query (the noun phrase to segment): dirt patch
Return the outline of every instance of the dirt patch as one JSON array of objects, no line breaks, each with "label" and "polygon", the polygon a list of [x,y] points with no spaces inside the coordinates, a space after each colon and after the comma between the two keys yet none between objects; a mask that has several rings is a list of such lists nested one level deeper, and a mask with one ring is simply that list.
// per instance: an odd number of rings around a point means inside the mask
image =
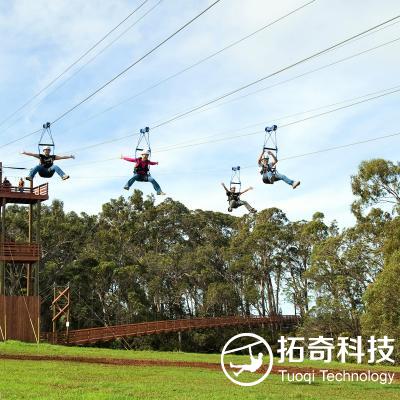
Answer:
[{"label": "dirt patch", "polygon": [[[221,366],[217,363],[201,362],[174,361],[164,360],[154,360],[144,359],[140,360],[130,359],[106,358],[67,356],[31,355],[6,354],[0,354],[0,359],[15,360],[48,361],[79,362],[86,363],[111,365],[130,366],[148,366],[152,367],[156,366],[169,367],[192,368],[208,369],[217,370],[221,370]],[[276,374],[280,374],[279,370],[285,370],[291,373],[301,373],[314,372],[316,376],[322,376],[321,369],[334,373],[343,371],[339,369],[302,367],[282,366],[273,366],[271,373]],[[367,370],[360,370],[352,369],[347,371],[349,372],[358,373],[367,372]],[[394,372],[394,378],[396,381],[400,380],[400,372]],[[259,370],[258,373],[262,373],[266,370]],[[387,371],[372,371],[378,373]]]}]

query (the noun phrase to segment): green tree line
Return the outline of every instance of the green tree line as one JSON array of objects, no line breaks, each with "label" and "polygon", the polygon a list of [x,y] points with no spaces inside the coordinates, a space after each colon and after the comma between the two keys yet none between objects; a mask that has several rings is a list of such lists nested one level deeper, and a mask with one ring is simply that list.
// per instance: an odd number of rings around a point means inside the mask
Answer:
[{"label": "green tree line", "polygon": [[[335,221],[327,223],[322,212],[315,212],[311,220],[289,221],[283,210],[276,208],[265,209],[254,215],[236,217],[224,213],[189,209],[183,204],[170,198],[157,205],[153,196],[144,197],[138,189],[128,198],[112,199],[102,206],[102,211],[97,215],[64,211],[63,203],[56,200],[50,205],[42,205],[41,226],[43,253],[40,275],[40,286],[44,304],[42,308],[44,330],[50,330],[51,285],[71,285],[72,296],[71,329],[165,319],[235,315],[276,315],[288,308],[301,317],[300,332],[308,336],[368,335],[400,337],[400,166],[387,160],[376,159],[363,162],[350,182],[355,199],[350,208],[356,218],[355,225],[340,230]],[[28,230],[27,207],[9,206],[7,216],[7,233],[10,240],[25,241]],[[193,334],[190,339],[194,347],[216,337],[214,333]],[[151,344],[150,338],[136,342]],[[18,294],[19,287],[14,286],[11,290]]]}]

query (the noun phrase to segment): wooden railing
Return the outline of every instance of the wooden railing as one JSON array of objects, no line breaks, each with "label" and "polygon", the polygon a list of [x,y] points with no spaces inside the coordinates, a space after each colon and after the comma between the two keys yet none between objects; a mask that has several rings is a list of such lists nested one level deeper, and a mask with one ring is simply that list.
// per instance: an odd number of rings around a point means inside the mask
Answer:
[{"label": "wooden railing", "polygon": [[33,192],[35,195],[46,196],[48,195],[48,183],[44,183],[46,184],[42,184],[34,188],[33,187]]},{"label": "wooden railing", "polygon": [[6,186],[0,185],[0,195],[5,195],[9,194],[16,195],[21,195],[19,196],[24,197],[27,195],[31,195],[43,197],[48,196],[48,183],[45,183],[33,188],[27,187]]},{"label": "wooden railing", "polygon": [[299,323],[299,317],[290,315],[291,316],[282,316],[262,317],[240,317],[236,316],[212,318],[199,318],[146,322],[140,323],[93,328],[69,331],[68,336],[64,333],[58,333],[54,335],[51,333],[44,333],[41,339],[56,343],[81,344],[86,344],[101,341],[109,341],[124,337],[139,336],[196,329],[243,325],[266,325],[277,328],[294,327]]},{"label": "wooden railing", "polygon": [[40,246],[37,244],[22,244],[11,242],[0,242],[0,261],[23,262],[37,262],[40,258]]}]

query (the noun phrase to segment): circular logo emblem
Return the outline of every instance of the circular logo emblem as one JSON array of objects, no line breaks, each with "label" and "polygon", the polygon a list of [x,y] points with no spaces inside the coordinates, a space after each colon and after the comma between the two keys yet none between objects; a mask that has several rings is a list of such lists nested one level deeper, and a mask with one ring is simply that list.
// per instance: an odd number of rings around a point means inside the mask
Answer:
[{"label": "circular logo emblem", "polygon": [[[273,365],[273,354],[271,348],[265,339],[253,333],[243,333],[234,336],[226,343],[221,353],[221,367],[226,377],[235,384],[242,386],[254,386],[262,382],[269,374]],[[242,360],[239,362],[234,360],[228,361],[234,354],[239,355],[244,353],[249,356],[248,360]],[[255,380],[250,380],[248,372],[255,375]],[[264,374],[259,378],[260,372]],[[268,360],[264,361],[265,356]],[[243,375],[243,373],[248,373]]]}]

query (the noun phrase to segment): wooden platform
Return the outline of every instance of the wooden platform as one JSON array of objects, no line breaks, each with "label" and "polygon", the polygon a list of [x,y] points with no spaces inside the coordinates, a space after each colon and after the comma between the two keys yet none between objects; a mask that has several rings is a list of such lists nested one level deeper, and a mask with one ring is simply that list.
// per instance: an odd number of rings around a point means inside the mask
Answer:
[{"label": "wooden platform", "polygon": [[12,262],[19,263],[34,263],[39,261],[41,252],[38,244],[23,244],[11,242],[0,242],[0,261]]},{"label": "wooden platform", "polygon": [[17,340],[29,342],[37,342],[40,336],[39,318],[40,302],[40,296],[0,296],[0,340]]},{"label": "wooden platform", "polygon": [[8,187],[4,187],[0,185],[0,202],[2,203],[4,198],[6,203],[27,204],[32,204],[48,200],[48,182],[32,188],[27,187],[21,188],[12,186]]}]

